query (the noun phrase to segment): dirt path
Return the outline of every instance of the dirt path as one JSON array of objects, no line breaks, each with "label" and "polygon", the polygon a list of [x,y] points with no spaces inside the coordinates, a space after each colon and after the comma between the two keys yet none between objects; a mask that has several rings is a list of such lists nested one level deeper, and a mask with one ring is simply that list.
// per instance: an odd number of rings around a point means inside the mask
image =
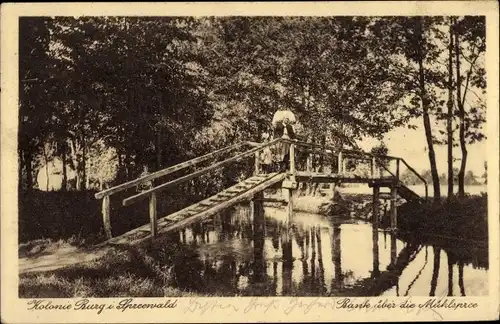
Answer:
[{"label": "dirt path", "polygon": [[90,250],[67,245],[50,251],[44,251],[31,255],[20,255],[19,260],[19,272],[20,274],[32,272],[37,272],[53,270],[68,266],[77,264],[79,263],[91,261],[104,255],[110,248],[105,247],[103,248]]}]

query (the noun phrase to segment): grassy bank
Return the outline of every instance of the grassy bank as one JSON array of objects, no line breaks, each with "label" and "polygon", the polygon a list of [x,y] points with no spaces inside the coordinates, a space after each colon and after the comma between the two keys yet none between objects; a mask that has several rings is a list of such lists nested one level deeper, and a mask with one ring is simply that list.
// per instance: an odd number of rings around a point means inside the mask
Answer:
[{"label": "grassy bank", "polygon": [[[25,243],[33,240],[50,239],[56,241],[61,240],[91,244],[101,241],[105,238],[101,210],[101,201],[94,197],[95,191],[74,191],[64,192],[58,191],[48,192],[33,190],[29,192],[19,192],[19,243]],[[122,205],[123,199],[131,195],[135,190],[129,190],[113,195],[110,201],[112,231],[115,236],[149,222],[148,203],[147,199],[126,207]],[[164,192],[158,198],[158,205],[157,209],[160,217],[184,207],[190,204],[189,198],[168,192]]]},{"label": "grassy bank", "polygon": [[197,269],[184,268],[179,260],[190,253],[188,249],[173,241],[155,248],[142,249],[130,248],[111,248],[101,257],[93,261],[80,263],[51,271],[27,273],[20,275],[19,288],[19,297],[24,298],[62,298],[85,297],[155,297],[190,296],[194,294],[178,288],[176,282],[184,281],[191,276],[194,281]]}]

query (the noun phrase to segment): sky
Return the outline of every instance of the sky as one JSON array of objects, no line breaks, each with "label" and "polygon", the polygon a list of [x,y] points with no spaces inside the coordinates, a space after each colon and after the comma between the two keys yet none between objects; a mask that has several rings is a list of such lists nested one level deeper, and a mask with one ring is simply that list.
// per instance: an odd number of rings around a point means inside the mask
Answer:
[{"label": "sky", "polygon": [[[425,133],[422,126],[414,130],[405,128],[397,128],[386,134],[383,140],[389,151],[389,155],[400,157],[404,159],[415,169],[420,172],[430,168]],[[468,153],[467,164],[467,170],[472,170],[476,176],[481,176],[484,172],[484,163],[487,159],[487,141],[482,142],[467,146]],[[435,145],[436,159],[439,174],[447,172],[447,145]],[[359,144],[363,150],[368,151],[374,146],[378,145],[380,141],[366,138]],[[459,160],[454,162],[454,167],[459,168],[461,155],[460,147],[455,147],[453,152],[454,158]]]}]

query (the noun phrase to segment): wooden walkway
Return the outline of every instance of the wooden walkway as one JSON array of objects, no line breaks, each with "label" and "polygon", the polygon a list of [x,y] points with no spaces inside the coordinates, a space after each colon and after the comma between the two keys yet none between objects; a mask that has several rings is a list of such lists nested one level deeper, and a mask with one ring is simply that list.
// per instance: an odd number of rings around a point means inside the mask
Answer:
[{"label": "wooden walkway", "polygon": [[[218,213],[224,209],[243,201],[252,199],[253,195],[282,181],[287,176],[283,173],[260,174],[249,178],[211,197],[158,220],[157,227],[157,234],[166,234],[203,220]],[[101,244],[124,244],[135,245],[151,238],[151,225],[147,224],[116,237],[108,240]]]},{"label": "wooden walkway", "polygon": [[[293,222],[293,191],[298,189],[298,182],[329,183],[364,183],[373,188],[373,214],[378,213],[378,199],[385,199],[380,192],[381,187],[391,188],[390,198],[392,207],[391,224],[396,225],[396,199],[398,195],[408,201],[421,200],[420,196],[404,185],[400,180],[400,164],[405,166],[425,183],[427,196],[427,184],[423,178],[401,158],[384,155],[374,155],[366,152],[347,150],[335,150],[335,148],[291,140],[285,137],[265,143],[241,142],[167,168],[100,192],[94,196],[102,201],[103,224],[108,239],[99,245],[120,244],[135,245],[149,240],[157,236],[173,232],[210,217],[240,202],[251,200],[258,194],[270,187],[278,185],[282,188],[288,212],[288,223]],[[248,158],[254,159],[253,175],[245,180],[210,197],[172,214],[158,219],[157,214],[157,193],[181,184],[208,173],[215,169],[230,165]],[[112,236],[110,216],[110,197],[117,193],[137,186],[144,182],[153,180],[199,164],[209,160],[216,160],[222,157],[222,161],[215,162],[206,167],[181,176],[124,199],[122,205],[127,206],[143,199],[149,199],[149,209],[150,223],[139,227],[116,237]],[[289,143],[290,149],[289,169],[281,173],[260,174],[260,155],[267,147]],[[359,163],[369,163],[370,167],[369,175],[361,176],[352,175],[347,172],[347,162],[350,158]],[[312,167],[314,156],[319,156],[324,165],[337,165],[336,172],[318,172]],[[295,149],[307,155],[306,170],[296,170]],[[390,170],[388,166],[390,162],[394,162],[395,170]],[[382,176],[382,169],[385,169],[384,173],[389,175]],[[237,150],[245,150],[242,152],[233,152]]]}]

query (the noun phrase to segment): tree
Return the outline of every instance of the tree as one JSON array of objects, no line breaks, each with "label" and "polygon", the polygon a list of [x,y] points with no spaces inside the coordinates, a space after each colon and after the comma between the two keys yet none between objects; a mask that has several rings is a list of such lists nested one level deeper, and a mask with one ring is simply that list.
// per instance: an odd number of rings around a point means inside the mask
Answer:
[{"label": "tree", "polygon": [[[443,82],[443,74],[437,67],[437,60],[442,50],[435,44],[436,34],[440,33],[436,30],[442,19],[438,17],[396,17],[388,19],[380,19],[373,27],[379,39],[383,40],[380,45],[386,48],[386,59],[391,61],[391,68],[395,79],[402,83],[405,95],[408,118],[422,118],[426,138],[430,169],[434,191],[434,198],[437,202],[440,198],[440,185],[434,146],[434,137],[431,125],[431,115],[436,108],[441,105],[436,92],[437,85]],[[414,127],[409,123],[407,127]]]},{"label": "tree", "polygon": [[453,27],[454,19],[450,18],[449,28],[448,61],[448,98],[447,107],[448,109],[446,118],[447,122],[447,155],[448,177],[448,187],[447,197],[449,201],[453,196],[453,132],[452,128],[453,114]]},{"label": "tree", "polygon": [[18,136],[19,146],[19,182],[20,188],[31,189],[34,184],[33,176],[36,172],[34,164],[38,154],[40,154],[46,137],[50,136],[50,100],[52,87],[49,76],[53,75],[54,62],[48,54],[51,22],[49,18],[36,17],[34,18],[20,18],[19,23],[20,38],[19,55],[19,128]]},{"label": "tree", "polygon": [[477,185],[478,183],[474,174],[472,170],[468,170],[465,175],[464,178],[464,184],[467,185]]},{"label": "tree", "polygon": [[[84,189],[89,181],[89,160],[94,160],[92,146],[99,141],[116,149],[120,168],[124,168],[126,177],[133,177],[142,163],[149,163],[148,157],[152,152],[156,157],[156,169],[166,163],[172,163],[172,157],[182,157],[188,154],[194,135],[205,122],[211,112],[202,92],[203,81],[197,71],[192,45],[196,40],[192,33],[192,21],[186,19],[134,18],[85,17],[77,19],[68,17],[63,17],[41,23],[40,30],[44,32],[43,44],[41,36],[34,40],[45,47],[39,51],[50,64],[41,64],[43,57],[35,60],[23,51],[20,58],[26,64],[26,73],[55,76],[38,84],[48,95],[37,98],[46,105],[36,104],[43,116],[27,115],[28,120],[44,126],[47,134],[38,141],[38,136],[29,137],[41,149],[44,142],[55,142],[57,149],[54,154],[62,156],[63,163],[67,162],[78,173],[77,189]],[[21,117],[29,104],[28,100],[21,101]],[[27,28],[21,31],[29,35],[31,31]],[[20,134],[24,133],[26,127],[22,125]],[[31,60],[40,65],[29,65]],[[27,50],[32,45],[28,39]],[[155,50],[143,50],[149,46]],[[30,74],[24,78],[33,79]],[[41,129],[33,127],[37,132]]]},{"label": "tree", "polygon": [[[464,187],[467,158],[467,141],[472,142],[481,140],[485,137],[478,129],[484,121],[482,110],[472,106],[468,114],[465,108],[466,98],[471,86],[475,85],[480,88],[485,89],[484,68],[479,67],[478,60],[483,57],[486,49],[485,40],[485,24],[484,17],[474,17],[470,16],[459,19],[455,25],[455,46],[457,90],[457,102],[459,122],[459,139],[462,156],[458,180],[459,189],[458,192],[459,197],[463,197],[465,193]],[[469,64],[469,68],[464,81],[461,69],[461,61],[464,60]],[[483,109],[481,102],[478,107]]]},{"label": "tree", "polygon": [[[446,87],[445,74],[437,67],[439,54],[444,51],[433,43],[440,22],[439,18],[375,17],[208,17],[204,18],[112,17],[60,17],[23,22],[22,33],[30,37],[20,50],[22,78],[44,80],[39,83],[25,83],[20,96],[21,170],[36,168],[38,162],[59,158],[77,173],[77,187],[82,190],[89,184],[120,182],[137,177],[145,164],[152,170],[162,168],[240,140],[259,139],[260,133],[268,128],[274,112],[278,107],[288,107],[295,111],[303,127],[302,138],[324,145],[357,149],[357,141],[367,136],[379,139],[392,128],[411,124],[413,118],[422,118],[428,139],[431,173],[434,185],[437,176],[430,125],[432,116],[441,104],[438,92]],[[470,85],[480,85],[480,69],[475,69],[470,78]],[[40,28],[34,33],[30,30],[36,22]],[[324,160],[318,159],[317,167],[324,167]],[[105,163],[111,163],[114,167],[106,171]],[[233,169],[224,171],[229,176]]]}]

